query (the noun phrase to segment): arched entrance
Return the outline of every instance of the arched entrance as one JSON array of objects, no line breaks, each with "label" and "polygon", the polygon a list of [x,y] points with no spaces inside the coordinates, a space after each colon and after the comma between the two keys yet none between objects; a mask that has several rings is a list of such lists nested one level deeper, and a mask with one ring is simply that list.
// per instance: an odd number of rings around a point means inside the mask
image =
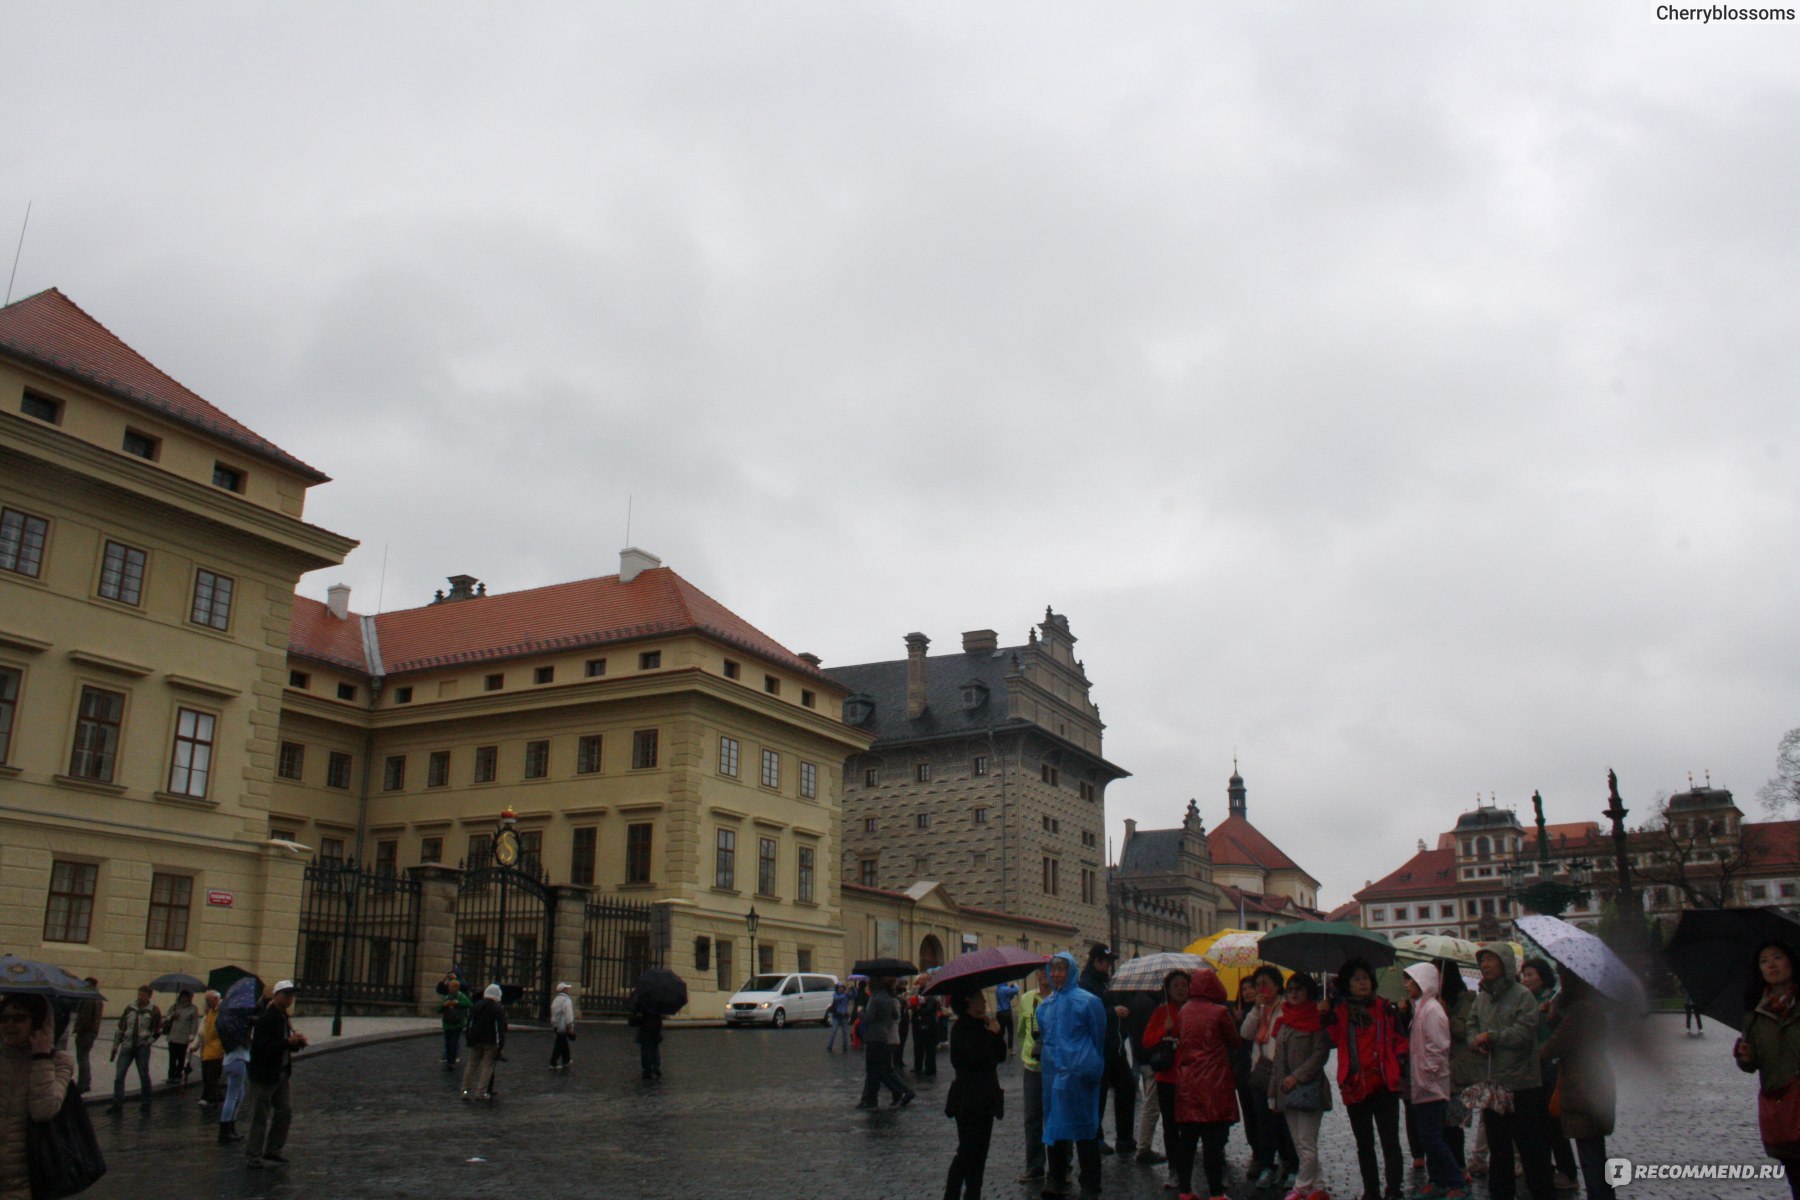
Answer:
[{"label": "arched entrance", "polygon": [[935,935],[928,934],[922,940],[919,947],[917,965],[922,972],[941,965],[945,962],[943,947]]}]

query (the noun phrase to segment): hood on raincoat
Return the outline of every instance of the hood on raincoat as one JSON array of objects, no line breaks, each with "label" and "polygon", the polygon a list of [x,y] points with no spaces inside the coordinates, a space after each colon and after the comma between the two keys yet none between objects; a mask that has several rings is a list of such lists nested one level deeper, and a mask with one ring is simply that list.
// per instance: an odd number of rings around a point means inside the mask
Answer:
[{"label": "hood on raincoat", "polygon": [[[1498,986],[1503,989],[1506,984],[1516,981],[1516,977],[1511,954],[1503,950],[1484,947],[1477,952],[1477,964],[1485,956],[1491,955],[1497,959],[1501,966],[1501,976]],[[1480,986],[1480,990],[1491,990],[1484,973]]]},{"label": "hood on raincoat", "polygon": [[484,998],[499,1001],[503,999],[503,991],[501,985],[494,983],[487,986],[483,993]]},{"label": "hood on raincoat", "polygon": [[1050,977],[1049,969],[1051,964],[1058,960],[1064,961],[1068,968],[1067,976],[1061,988],[1054,989],[1056,993],[1065,993],[1078,988],[1081,969],[1071,952],[1063,951],[1052,956],[1050,962],[1045,964],[1045,977],[1047,981]]},{"label": "hood on raincoat", "polygon": [[1190,977],[1190,998],[1199,998],[1223,1005],[1228,1002],[1225,989],[1216,972],[1211,967],[1203,967],[1194,970]]},{"label": "hood on raincoat", "polygon": [[1440,979],[1438,970],[1433,964],[1421,962],[1408,966],[1404,973],[1419,986],[1423,999],[1438,999],[1440,990]]},{"label": "hood on raincoat", "polygon": [[1069,969],[1062,986],[1039,1004],[1034,1014],[1042,1036],[1041,1064],[1043,1105],[1042,1140],[1046,1142],[1090,1140],[1098,1135],[1100,1084],[1105,1062],[1103,1046],[1107,1025],[1105,1007],[1100,998],[1079,987],[1079,973],[1073,955],[1065,952],[1055,955],[1051,961],[1062,960]]}]

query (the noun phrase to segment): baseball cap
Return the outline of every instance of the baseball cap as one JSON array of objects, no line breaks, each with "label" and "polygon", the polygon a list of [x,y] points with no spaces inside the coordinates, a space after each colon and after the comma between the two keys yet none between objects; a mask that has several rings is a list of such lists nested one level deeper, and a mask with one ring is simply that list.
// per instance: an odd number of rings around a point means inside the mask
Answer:
[{"label": "baseball cap", "polygon": [[1094,943],[1090,949],[1088,956],[1089,961],[1096,961],[1102,959],[1111,959],[1115,960],[1120,956],[1109,946],[1102,943]]},{"label": "baseball cap", "polygon": [[271,990],[270,994],[277,994],[286,991],[294,991],[296,986],[292,979],[278,981]]}]

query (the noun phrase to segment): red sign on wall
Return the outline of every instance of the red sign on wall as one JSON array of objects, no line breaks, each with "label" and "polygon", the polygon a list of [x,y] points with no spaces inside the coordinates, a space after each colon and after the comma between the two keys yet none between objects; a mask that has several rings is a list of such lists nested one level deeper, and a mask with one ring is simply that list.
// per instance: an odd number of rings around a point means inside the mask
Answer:
[{"label": "red sign on wall", "polygon": [[213,890],[207,893],[207,902],[209,906],[231,907],[234,902],[234,895],[231,891]]}]

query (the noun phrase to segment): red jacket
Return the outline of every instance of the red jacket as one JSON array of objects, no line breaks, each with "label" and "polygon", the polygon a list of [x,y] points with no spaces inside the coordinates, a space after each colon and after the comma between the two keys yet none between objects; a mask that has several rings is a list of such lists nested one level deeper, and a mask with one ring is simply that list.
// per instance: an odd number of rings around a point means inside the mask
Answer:
[{"label": "red jacket", "polygon": [[[1147,1061],[1149,1053],[1167,1036],[1178,1036],[1178,1024],[1181,1010],[1166,1002],[1155,1009],[1146,1024],[1141,1043],[1143,1054],[1139,1061]],[[1154,1073],[1154,1078],[1159,1082],[1173,1084],[1177,1082],[1175,1069],[1171,1067],[1170,1071]]]},{"label": "red jacket", "polygon": [[1237,1026],[1225,1004],[1226,994],[1217,976],[1209,967],[1194,971],[1189,1000],[1180,1011],[1175,1075],[1176,1088],[1175,1115],[1178,1123],[1233,1123],[1240,1119],[1229,1055],[1240,1040]]},{"label": "red jacket", "polygon": [[1371,1023],[1354,1030],[1357,1036],[1356,1057],[1359,1068],[1358,1078],[1350,1076],[1351,1055],[1348,1041],[1353,1027],[1349,1023],[1350,1001],[1342,1000],[1332,1008],[1326,1026],[1337,1052],[1339,1091],[1346,1105],[1361,1103],[1380,1090],[1399,1093],[1401,1076],[1400,1056],[1406,1041],[1400,1033],[1394,1010],[1387,1000],[1377,997],[1371,1000]]}]

